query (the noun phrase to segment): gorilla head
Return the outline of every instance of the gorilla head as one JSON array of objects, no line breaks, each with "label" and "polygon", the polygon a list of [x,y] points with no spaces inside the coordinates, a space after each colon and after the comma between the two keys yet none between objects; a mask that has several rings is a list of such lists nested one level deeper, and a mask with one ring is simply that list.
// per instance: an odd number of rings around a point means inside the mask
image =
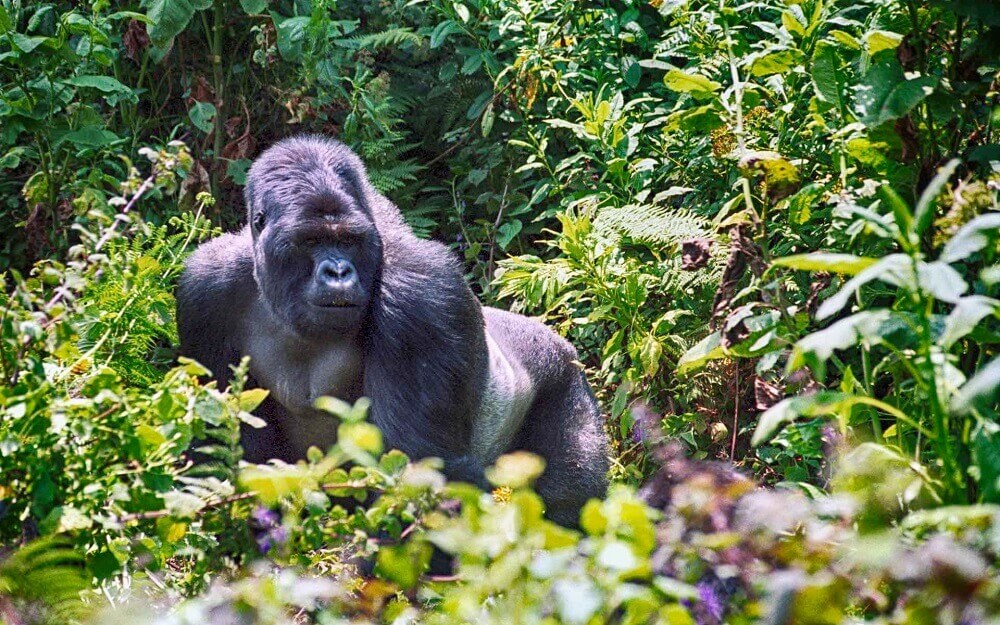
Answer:
[{"label": "gorilla head", "polygon": [[362,163],[350,152],[319,141],[302,138],[279,143],[264,153],[250,169],[245,196],[253,245],[254,274],[264,299],[274,315],[302,336],[353,335],[360,328],[377,287],[382,260],[382,243],[366,201]]}]

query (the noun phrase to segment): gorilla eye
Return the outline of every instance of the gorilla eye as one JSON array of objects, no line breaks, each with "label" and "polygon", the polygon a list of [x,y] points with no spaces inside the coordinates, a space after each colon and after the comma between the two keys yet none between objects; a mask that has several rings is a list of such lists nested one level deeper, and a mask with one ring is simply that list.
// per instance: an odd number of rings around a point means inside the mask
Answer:
[{"label": "gorilla eye", "polygon": [[254,221],[254,227],[258,232],[262,230],[266,224],[266,214],[262,209],[255,214]]}]

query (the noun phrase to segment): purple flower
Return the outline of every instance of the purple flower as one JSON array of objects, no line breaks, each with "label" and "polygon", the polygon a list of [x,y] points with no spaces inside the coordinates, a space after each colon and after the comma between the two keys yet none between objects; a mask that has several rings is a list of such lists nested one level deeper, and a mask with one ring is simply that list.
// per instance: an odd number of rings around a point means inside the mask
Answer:
[{"label": "purple flower", "polygon": [[715,584],[704,580],[696,584],[701,604],[712,619],[716,622],[721,621],[725,607],[721,598],[716,591]]},{"label": "purple flower", "polygon": [[263,528],[268,528],[273,527],[279,524],[280,519],[277,513],[273,510],[264,506],[257,506],[251,514],[251,518]]}]

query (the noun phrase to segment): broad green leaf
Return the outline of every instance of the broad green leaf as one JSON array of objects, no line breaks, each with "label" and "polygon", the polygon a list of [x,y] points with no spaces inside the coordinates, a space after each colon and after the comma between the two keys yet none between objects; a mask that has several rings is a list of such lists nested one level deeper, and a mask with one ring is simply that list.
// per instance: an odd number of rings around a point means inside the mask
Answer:
[{"label": "broad green leaf", "polygon": [[960,161],[956,159],[952,159],[939,169],[937,173],[927,186],[919,199],[915,210],[914,219],[915,223],[914,230],[918,235],[923,233],[933,220],[936,201],[942,189],[954,172]]},{"label": "broad green leaf", "polygon": [[789,370],[795,370],[802,367],[809,360],[815,369],[818,377],[823,378],[822,364],[831,357],[836,350],[848,349],[857,346],[860,341],[865,340],[875,344],[880,341],[879,328],[892,317],[891,311],[883,309],[869,311],[862,311],[835,322],[826,328],[812,333],[799,340],[795,345],[788,363]]},{"label": "broad green leaf", "polygon": [[678,375],[701,368],[708,361],[725,357],[725,353],[721,343],[721,333],[716,331],[704,338],[682,355],[678,362],[677,369]]},{"label": "broad green leaf", "polygon": [[805,36],[805,28],[802,22],[790,11],[785,10],[781,15],[782,25],[792,34],[801,37]]},{"label": "broad green leaf", "polygon": [[895,32],[880,30],[875,30],[868,33],[865,37],[865,44],[869,55],[873,56],[882,51],[887,50],[893,50],[899,46],[903,39],[903,35]]},{"label": "broad green leaf", "polygon": [[954,308],[945,319],[944,330],[938,342],[946,351],[958,340],[969,333],[986,317],[1000,312],[1000,301],[981,295],[970,295],[959,300]]},{"label": "broad green leaf", "polygon": [[952,412],[959,414],[965,414],[976,406],[989,405],[996,401],[1000,387],[1000,356],[992,360],[980,370],[962,386],[951,405]]},{"label": "broad green leaf", "polygon": [[802,225],[806,223],[810,220],[812,213],[812,207],[818,202],[825,192],[824,185],[816,183],[810,183],[802,188],[796,193],[788,199],[788,217],[791,222],[797,224]]},{"label": "broad green leaf", "polygon": [[655,335],[649,333],[643,341],[639,354],[639,359],[645,373],[649,376],[654,376],[659,369],[659,365],[663,350],[662,345]]},{"label": "broad green leaf", "polygon": [[496,238],[496,243],[500,248],[505,250],[522,229],[523,225],[520,220],[515,219],[504,223],[498,228]]},{"label": "broad green leaf", "polygon": [[801,52],[791,49],[786,49],[771,52],[760,57],[753,61],[750,68],[752,75],[760,77],[786,73],[801,62]]},{"label": "broad green leaf", "polygon": [[158,430],[147,424],[140,424],[136,429],[136,435],[145,443],[151,447],[155,448],[167,442],[168,439]]},{"label": "broad green leaf", "polygon": [[65,80],[64,83],[79,87],[87,87],[94,88],[106,93],[112,93],[133,94],[131,89],[114,78],[109,76],[89,75],[81,75]]},{"label": "broad green leaf", "polygon": [[452,20],[446,20],[438,24],[432,32],[429,39],[430,48],[433,49],[442,46],[450,34],[463,31],[461,25]]},{"label": "broad green leaf", "polygon": [[860,84],[856,88],[855,109],[861,122],[870,127],[874,127],[905,116],[918,104],[934,91],[938,78],[931,76],[924,76],[908,79],[896,59],[890,55],[886,59],[886,55],[871,66]]},{"label": "broad green leaf", "polygon": [[1000,502],[1000,424],[988,421],[984,421],[977,426],[973,439],[973,447],[975,455],[975,465],[980,469],[979,482],[983,501],[995,503]]},{"label": "broad green leaf", "polygon": [[854,275],[879,261],[875,258],[861,257],[849,254],[818,252],[796,255],[775,259],[772,264],[794,269],[815,272],[820,271]]},{"label": "broad green leaf", "polygon": [[959,272],[946,263],[936,261],[931,263],[920,262],[917,266],[917,273],[918,283],[921,289],[938,300],[950,303],[957,303],[969,287]]},{"label": "broad green leaf", "polygon": [[212,0],[153,0],[147,13],[150,23],[147,31],[151,41],[157,47],[166,47],[174,37],[181,33],[188,25],[196,10],[202,10],[211,6]]},{"label": "broad green leaf", "polygon": [[302,56],[306,27],[310,21],[308,16],[299,16],[288,18],[283,18],[279,15],[272,13],[272,17],[277,31],[277,45],[279,53],[284,60],[294,63],[300,61]]},{"label": "broad green leaf", "polygon": [[853,50],[861,50],[861,43],[853,35],[841,30],[833,30],[828,33],[834,39],[842,45]]},{"label": "broad green leaf", "polygon": [[820,100],[830,103],[839,110],[843,107],[842,91],[844,82],[842,73],[840,69],[840,58],[835,46],[821,40],[816,46],[812,59],[811,77],[816,93]]},{"label": "broad green leaf", "polygon": [[59,143],[68,142],[80,147],[106,147],[122,139],[112,132],[95,126],[88,126],[83,128],[67,133],[61,137]]},{"label": "broad green leaf", "polygon": [[783,426],[801,418],[835,415],[839,417],[841,430],[845,430],[848,424],[846,420],[854,406],[861,405],[869,406],[887,413],[926,435],[930,435],[926,429],[897,408],[880,400],[866,396],[858,396],[840,392],[823,390],[811,395],[801,395],[784,399],[760,415],[757,427],[751,439],[751,446],[757,446],[769,440]]},{"label": "broad green leaf", "polygon": [[0,3],[0,34],[9,32],[12,28],[12,22],[8,12],[4,5]]},{"label": "broad green leaf", "polygon": [[699,74],[687,72],[677,69],[672,69],[664,76],[664,83],[670,89],[677,92],[685,93],[689,93],[697,99],[706,99],[712,97],[715,92],[721,89],[721,84]]},{"label": "broad green leaf", "polygon": [[904,254],[892,254],[880,260],[861,271],[845,283],[835,295],[825,301],[819,308],[816,315],[816,320],[821,320],[831,316],[841,310],[860,287],[874,280],[880,280],[898,286],[906,285],[911,288],[916,286],[913,274],[911,258]]},{"label": "broad green leaf", "polygon": [[995,239],[1000,231],[1000,213],[993,213],[980,215],[964,225],[945,245],[938,260],[945,263],[953,263],[965,259],[986,247],[992,239]]},{"label": "broad green leaf", "polygon": [[267,7],[269,0],[240,0],[240,4],[244,11],[250,15],[262,14]]},{"label": "broad green leaf", "polygon": [[39,36],[29,36],[15,32],[10,35],[13,43],[21,52],[27,54],[32,52],[41,45],[50,43],[50,38]]},{"label": "broad green leaf", "polygon": [[376,570],[380,578],[388,580],[397,584],[404,589],[409,589],[416,585],[422,574],[426,571],[434,548],[429,543],[416,541],[409,541],[399,545],[387,545],[379,548],[376,561]]},{"label": "broad green leaf", "polygon": [[832,391],[821,391],[815,394],[791,397],[782,400],[761,414],[751,440],[751,445],[755,447],[767,441],[785,425],[804,417],[810,417],[833,411],[847,395],[843,393]]}]

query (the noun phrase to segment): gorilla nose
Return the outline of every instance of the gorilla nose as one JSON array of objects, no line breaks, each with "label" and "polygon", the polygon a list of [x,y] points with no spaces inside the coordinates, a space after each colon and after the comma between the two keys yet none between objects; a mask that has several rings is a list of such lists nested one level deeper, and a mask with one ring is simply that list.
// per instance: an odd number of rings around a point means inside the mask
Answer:
[{"label": "gorilla nose", "polygon": [[317,268],[317,274],[322,281],[327,287],[339,289],[346,289],[353,285],[356,279],[356,273],[353,265],[345,259],[337,258],[338,259],[325,260],[320,263]]}]

